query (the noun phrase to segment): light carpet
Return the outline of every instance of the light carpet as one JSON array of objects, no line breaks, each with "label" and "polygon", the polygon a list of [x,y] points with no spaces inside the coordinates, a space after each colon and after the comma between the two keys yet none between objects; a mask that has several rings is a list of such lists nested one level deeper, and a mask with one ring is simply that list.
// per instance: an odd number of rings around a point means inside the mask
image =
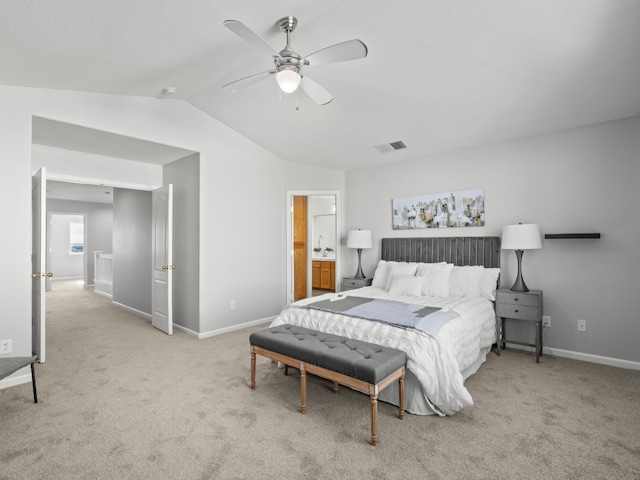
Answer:
[{"label": "light carpet", "polygon": [[345,388],[333,395],[330,382],[313,377],[309,379],[306,415],[299,413],[299,377],[294,369],[288,377],[267,359],[258,358],[257,390],[250,390],[249,334],[263,325],[199,341],[179,332],[170,337],[152,327],[147,320],[111,304],[110,300],[76,286],[74,282],[54,282],[54,290],[48,294],[47,363],[36,364],[39,404],[33,404],[30,382],[0,390],[0,479],[351,479],[640,479],[640,372],[560,358],[544,356],[539,364],[526,352],[508,350],[500,358],[492,352],[478,373],[465,382],[476,404],[448,417],[406,415],[404,420],[397,419],[397,407],[382,403],[379,407],[377,447],[369,445],[369,397]]}]

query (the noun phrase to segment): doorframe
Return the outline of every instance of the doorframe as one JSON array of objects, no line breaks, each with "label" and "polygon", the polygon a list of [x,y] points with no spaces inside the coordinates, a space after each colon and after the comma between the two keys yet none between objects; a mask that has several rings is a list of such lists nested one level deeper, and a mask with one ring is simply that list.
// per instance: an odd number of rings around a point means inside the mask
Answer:
[{"label": "doorframe", "polygon": [[[52,215],[83,216],[83,227],[85,242],[85,248],[88,231],[87,224],[87,212],[68,212],[52,211],[47,209],[46,248],[46,258],[47,272],[53,272],[55,277],[55,273],[52,268],[51,238],[52,226]],[[91,279],[88,278],[88,261],[86,247],[83,253],[83,272],[82,276],[83,280],[83,287],[87,288],[92,285],[88,283]],[[46,283],[47,287],[46,290],[47,292],[51,290],[51,278],[47,278]]]},{"label": "doorframe", "polygon": [[[285,252],[286,258],[286,275],[287,279],[286,298],[286,306],[294,301],[294,279],[293,252],[294,248],[293,243],[293,196],[324,196],[331,195],[335,196],[336,210],[335,214],[336,228],[336,248],[335,263],[336,291],[339,291],[338,285],[341,278],[341,248],[340,244],[341,236],[341,204],[340,191],[332,190],[293,190],[287,191],[286,214],[286,248]],[[311,254],[307,251],[307,277],[308,285],[311,285]],[[309,234],[309,225],[307,225],[307,238]]]}]

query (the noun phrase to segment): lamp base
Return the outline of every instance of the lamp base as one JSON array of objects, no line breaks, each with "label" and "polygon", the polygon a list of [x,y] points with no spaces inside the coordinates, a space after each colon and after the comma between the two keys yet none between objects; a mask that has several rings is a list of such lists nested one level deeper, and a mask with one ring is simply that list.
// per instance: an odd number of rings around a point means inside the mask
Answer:
[{"label": "lamp base", "polygon": [[517,278],[511,289],[512,291],[521,292],[530,292],[524,281],[522,275],[521,262],[522,264],[522,258],[524,251],[522,250],[515,250],[516,254],[518,263],[518,271]]},{"label": "lamp base", "polygon": [[356,273],[354,276],[355,279],[362,279],[366,278],[363,272],[361,265],[361,257],[362,249],[357,249],[358,259],[358,268]]}]

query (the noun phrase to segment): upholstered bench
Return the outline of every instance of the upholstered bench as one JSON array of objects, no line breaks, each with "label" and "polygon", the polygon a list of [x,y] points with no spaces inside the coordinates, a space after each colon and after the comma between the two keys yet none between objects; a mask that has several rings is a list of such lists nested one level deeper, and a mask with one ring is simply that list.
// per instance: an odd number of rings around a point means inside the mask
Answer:
[{"label": "upholstered bench", "polygon": [[38,403],[37,396],[34,363],[36,359],[35,355],[30,357],[12,357],[0,358],[0,380],[12,374],[25,367],[30,365],[31,369],[34,403]]},{"label": "upholstered bench", "polygon": [[403,351],[291,325],[281,325],[250,334],[251,354],[251,389],[255,389],[256,355],[260,355],[285,364],[285,376],[289,366],[299,369],[301,377],[301,399],[300,412],[306,413],[306,373],[312,374],[334,382],[333,391],[337,393],[339,384],[369,394],[371,403],[371,433],[370,444],[377,445],[377,400],[379,392],[395,381],[399,379],[399,419],[404,418],[404,382],[406,355]]}]

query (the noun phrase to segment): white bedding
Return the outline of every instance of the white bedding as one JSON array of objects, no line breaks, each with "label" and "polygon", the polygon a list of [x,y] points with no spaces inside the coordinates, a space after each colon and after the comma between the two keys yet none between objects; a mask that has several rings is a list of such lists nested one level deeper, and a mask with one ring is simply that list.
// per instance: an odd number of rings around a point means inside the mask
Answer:
[{"label": "white bedding", "polygon": [[[407,355],[407,375],[405,387],[405,410],[411,413],[423,415],[432,414],[451,415],[466,406],[473,405],[473,400],[464,385],[464,379],[477,371],[496,339],[495,316],[492,302],[485,298],[410,296],[395,295],[377,287],[367,287],[338,294],[332,293],[299,301],[284,309],[271,325],[291,324],[403,350]],[[295,308],[323,299],[335,298],[339,295],[352,295],[370,298],[379,298],[455,310],[461,316],[443,326],[436,338],[418,330],[397,328],[386,324],[313,309]],[[381,391],[380,400],[398,405],[398,390],[392,387]]]}]

